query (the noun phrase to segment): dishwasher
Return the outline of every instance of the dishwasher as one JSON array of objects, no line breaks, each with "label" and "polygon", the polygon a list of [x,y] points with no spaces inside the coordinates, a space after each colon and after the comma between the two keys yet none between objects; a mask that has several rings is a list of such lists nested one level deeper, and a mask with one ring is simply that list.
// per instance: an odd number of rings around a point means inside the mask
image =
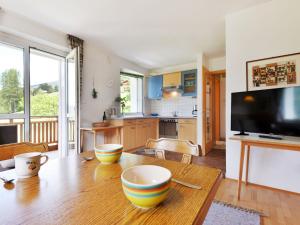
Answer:
[{"label": "dishwasher", "polygon": [[168,138],[177,139],[178,137],[178,119],[168,118],[163,118],[165,119],[160,119],[159,124],[159,137],[162,138]]}]

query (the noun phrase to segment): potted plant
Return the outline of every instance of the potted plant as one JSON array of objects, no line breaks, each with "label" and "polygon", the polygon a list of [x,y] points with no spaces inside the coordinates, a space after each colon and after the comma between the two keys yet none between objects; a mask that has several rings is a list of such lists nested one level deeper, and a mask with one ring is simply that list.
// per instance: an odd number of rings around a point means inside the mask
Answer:
[{"label": "potted plant", "polygon": [[121,109],[121,114],[124,115],[124,111],[127,101],[128,101],[126,97],[122,97],[118,96],[115,100],[116,103],[117,101],[120,105]]}]

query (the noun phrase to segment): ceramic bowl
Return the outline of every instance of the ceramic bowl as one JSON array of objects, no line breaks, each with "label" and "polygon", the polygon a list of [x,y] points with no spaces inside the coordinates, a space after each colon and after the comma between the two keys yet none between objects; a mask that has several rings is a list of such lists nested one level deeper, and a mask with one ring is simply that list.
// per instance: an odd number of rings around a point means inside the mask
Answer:
[{"label": "ceramic bowl", "polygon": [[159,166],[149,165],[142,165],[129,168],[123,171],[121,175],[123,190],[126,196],[136,207],[146,209],[153,208],[166,199],[170,188],[171,178],[172,177],[171,172],[167,169]]},{"label": "ceramic bowl", "polygon": [[101,163],[106,164],[111,164],[117,162],[121,156],[123,150],[123,146],[118,144],[102,144],[104,145],[99,145],[95,147],[95,154],[97,158]]}]

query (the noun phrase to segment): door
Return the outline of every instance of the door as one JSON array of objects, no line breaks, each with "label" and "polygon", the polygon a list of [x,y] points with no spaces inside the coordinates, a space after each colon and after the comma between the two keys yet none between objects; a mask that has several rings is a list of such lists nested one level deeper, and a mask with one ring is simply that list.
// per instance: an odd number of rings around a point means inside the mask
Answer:
[{"label": "door", "polygon": [[67,55],[66,60],[66,72],[64,81],[61,85],[63,86],[61,94],[63,100],[61,106],[61,116],[60,114],[62,128],[61,137],[62,143],[61,150],[62,158],[70,154],[75,154],[80,152],[79,146],[79,124],[80,120],[79,111],[79,102],[80,90],[79,79],[80,75],[79,62],[79,48],[75,48]]},{"label": "door", "polygon": [[136,144],[136,126],[134,125],[130,126],[125,126],[123,130],[123,136],[124,134],[123,140],[124,150],[129,150],[135,148]]},{"label": "door", "polygon": [[193,144],[196,144],[197,142],[197,132],[196,123],[196,119],[179,119],[178,124],[178,139],[185,140],[187,140],[193,142]]},{"label": "door", "polygon": [[196,97],[197,95],[197,70],[191,70],[189,71],[184,71],[182,72],[182,76],[183,94],[181,95],[185,96],[189,96]]},{"label": "door", "polygon": [[225,108],[226,102],[225,104],[226,80],[226,72],[224,71],[212,71],[214,72],[210,72],[213,77],[214,81],[214,93],[213,91],[214,97],[213,105],[214,113],[214,141],[213,146],[214,144],[214,149],[225,149]]},{"label": "door", "polygon": [[206,155],[208,152],[212,150],[214,137],[213,126],[213,95],[214,85],[213,78],[209,71],[204,68],[203,71],[203,95],[202,93],[203,101],[203,114],[202,118],[203,124],[203,129],[202,150],[202,155]]},{"label": "door", "polygon": [[151,99],[161,99],[162,97],[162,90],[163,76],[161,75],[157,75],[159,76],[155,76],[147,78],[148,90],[148,98]]}]

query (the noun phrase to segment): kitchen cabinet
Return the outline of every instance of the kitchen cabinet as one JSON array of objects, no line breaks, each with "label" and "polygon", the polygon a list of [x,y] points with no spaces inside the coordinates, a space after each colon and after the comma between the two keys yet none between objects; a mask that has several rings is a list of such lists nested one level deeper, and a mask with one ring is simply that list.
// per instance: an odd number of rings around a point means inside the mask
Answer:
[{"label": "kitchen cabinet", "polygon": [[123,129],[123,134],[122,143],[125,150],[128,149],[133,149],[136,145],[136,126],[134,125],[124,126]]},{"label": "kitchen cabinet", "polygon": [[111,120],[110,123],[114,125],[122,125],[123,127],[121,131],[121,141],[125,151],[127,151],[139,148],[144,146],[149,138],[156,139],[158,139],[158,127],[159,121],[158,119],[146,118],[145,118],[137,119],[131,119],[115,120]]},{"label": "kitchen cabinet", "polygon": [[173,73],[164,74],[163,76],[163,87],[177,86],[181,85],[181,72],[175,72]]},{"label": "kitchen cabinet", "polygon": [[149,133],[148,127],[150,126],[146,123],[141,123],[143,124],[137,124],[136,127],[136,145],[137,147],[144,146],[147,141],[149,137],[148,133]]},{"label": "kitchen cabinet", "polygon": [[148,77],[147,80],[147,90],[148,98],[151,99],[161,99],[162,97],[162,93],[163,77],[162,75],[158,75],[156,76]]},{"label": "kitchen cabinet", "polygon": [[194,143],[195,144],[197,144],[197,120],[195,119],[178,119],[178,139],[184,140],[188,140]]},{"label": "kitchen cabinet", "polygon": [[154,139],[158,139],[159,137],[159,124],[158,120],[152,120],[149,124],[149,134],[148,132],[149,138]]},{"label": "kitchen cabinet", "polygon": [[183,90],[183,96],[197,96],[197,70],[190,70],[188,71],[183,71],[181,74]]}]

